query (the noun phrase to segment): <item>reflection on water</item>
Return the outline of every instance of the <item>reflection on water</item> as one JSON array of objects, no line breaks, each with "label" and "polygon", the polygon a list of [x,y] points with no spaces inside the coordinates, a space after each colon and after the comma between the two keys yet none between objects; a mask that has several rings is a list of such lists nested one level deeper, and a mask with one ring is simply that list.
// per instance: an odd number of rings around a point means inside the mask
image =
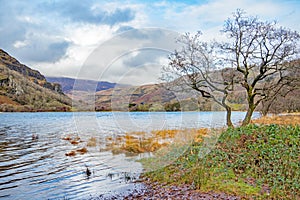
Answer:
[{"label": "reflection on water", "polygon": [[[123,154],[115,155],[108,151],[100,151],[98,146],[88,147],[88,151],[86,154],[69,157],[65,156],[65,153],[75,149],[69,142],[61,139],[68,134],[77,134],[84,140],[91,137],[96,137],[98,141],[105,142],[104,138],[109,135],[114,136],[125,132],[136,131],[150,131],[154,129],[204,127],[219,126],[223,125],[225,115],[221,112],[215,113],[191,113],[116,113],[105,112],[101,113],[0,113],[0,198],[9,199],[51,199],[60,198],[79,199],[93,197],[102,194],[111,192],[128,185],[131,180],[135,179],[142,170],[141,164],[134,160],[144,155],[134,156],[127,156]],[[232,114],[235,122],[239,121],[243,117],[244,113],[237,112]],[[87,166],[91,174],[86,174]],[[80,143],[76,148],[80,147]]]}]

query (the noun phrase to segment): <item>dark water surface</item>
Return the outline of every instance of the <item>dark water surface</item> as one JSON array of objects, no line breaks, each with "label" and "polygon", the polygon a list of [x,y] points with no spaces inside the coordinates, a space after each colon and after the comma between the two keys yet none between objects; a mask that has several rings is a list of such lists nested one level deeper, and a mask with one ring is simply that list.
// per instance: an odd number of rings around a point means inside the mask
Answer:
[{"label": "dark water surface", "polygon": [[[95,113],[81,113],[0,113],[0,199],[86,199],[104,194],[117,192],[122,189],[131,187],[130,179],[137,178],[142,169],[141,164],[135,160],[147,155],[130,156],[122,154],[115,155],[108,151],[100,151],[98,146],[88,148],[88,153],[71,157],[66,157],[64,153],[74,150],[75,146],[61,139],[70,134],[77,135],[85,141],[92,136],[105,143],[105,137],[110,136],[122,135],[126,132],[135,131],[148,131],[162,129],[212,127],[224,125],[225,117],[225,112],[202,112],[146,113],[105,112]],[[241,112],[233,112],[233,121],[236,123],[242,119],[245,113]],[[87,177],[86,170],[86,165],[92,171],[91,175]],[[39,137],[33,139],[32,135]],[[259,116],[256,112],[254,116]]]}]

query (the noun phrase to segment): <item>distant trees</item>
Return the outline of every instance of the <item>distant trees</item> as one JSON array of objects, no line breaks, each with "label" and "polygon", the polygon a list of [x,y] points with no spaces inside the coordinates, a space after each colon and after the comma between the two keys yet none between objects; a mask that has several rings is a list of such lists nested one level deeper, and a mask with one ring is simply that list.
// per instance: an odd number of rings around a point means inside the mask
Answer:
[{"label": "distant trees", "polygon": [[260,103],[269,101],[279,94],[282,90],[283,86],[294,84],[297,77],[290,76],[291,63],[299,57],[298,45],[300,36],[297,32],[279,26],[274,22],[265,22],[261,21],[256,17],[248,16],[241,10],[237,10],[233,15],[233,17],[226,20],[222,31],[227,37],[228,41],[220,43],[215,43],[211,46],[207,43],[201,41],[199,32],[194,35],[187,33],[182,36],[178,41],[182,45],[182,49],[174,51],[169,57],[169,65],[164,68],[164,79],[177,85],[183,84],[199,92],[202,97],[212,99],[227,110],[227,125],[232,127],[231,118],[231,112],[232,108],[228,100],[228,96],[234,92],[237,87],[242,87],[245,91],[248,105],[246,115],[241,125],[246,125],[250,122],[252,114]]}]

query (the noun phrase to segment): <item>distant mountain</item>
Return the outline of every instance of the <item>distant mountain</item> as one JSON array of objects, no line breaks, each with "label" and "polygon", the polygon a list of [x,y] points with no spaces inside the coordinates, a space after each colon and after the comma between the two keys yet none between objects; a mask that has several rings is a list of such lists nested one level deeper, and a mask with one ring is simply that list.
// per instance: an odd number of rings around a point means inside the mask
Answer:
[{"label": "distant mountain", "polygon": [[97,92],[95,95],[96,104],[95,102],[96,110],[125,110],[123,111],[130,110],[149,110],[151,105],[161,105],[172,100],[177,97],[173,93],[167,90],[160,85],[153,84],[151,85],[135,86],[131,86],[120,88],[114,88],[102,91]]},{"label": "distant mountain", "polygon": [[212,109],[212,104],[211,100],[205,99],[200,97],[193,91],[187,89],[185,92],[177,92],[171,91],[166,88],[166,84],[149,84],[151,85],[133,86],[129,86],[121,88],[117,87],[97,92],[93,97],[95,101],[94,106],[95,106],[95,110],[100,111],[110,110],[119,111],[194,111],[198,110],[207,111]]},{"label": "distant mountain", "polygon": [[92,92],[105,90],[116,87],[116,83],[112,83],[104,81],[98,81],[88,80],[76,79],[64,77],[46,77],[47,81],[51,82],[52,83],[57,83],[61,85],[62,87],[62,91],[65,93],[72,93],[72,90],[90,92]]},{"label": "distant mountain", "polygon": [[47,81],[43,75],[38,71],[32,69],[21,63],[16,59],[11,56],[6,52],[0,48],[0,111],[66,111],[71,110],[72,100],[63,93],[60,85],[55,83],[51,83]]}]

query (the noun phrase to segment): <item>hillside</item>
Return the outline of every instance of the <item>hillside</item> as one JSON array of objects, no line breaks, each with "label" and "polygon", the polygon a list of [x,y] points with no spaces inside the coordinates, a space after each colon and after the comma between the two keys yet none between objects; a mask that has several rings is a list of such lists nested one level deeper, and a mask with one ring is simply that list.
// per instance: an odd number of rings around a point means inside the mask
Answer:
[{"label": "hillside", "polygon": [[59,84],[55,84],[47,82],[44,76],[38,71],[32,69],[21,63],[17,60],[1,49],[0,50],[0,111],[67,111],[71,109],[71,99],[65,95],[63,93]]},{"label": "hillside", "polygon": [[[95,102],[95,109],[99,111],[103,110],[140,111],[194,111],[198,110],[203,111],[218,110],[222,110],[224,109],[210,99],[204,98],[198,93],[184,85],[182,86],[175,86],[177,81],[181,81],[178,79],[170,83],[172,90],[168,90],[168,83],[157,84],[138,86],[131,86],[120,88],[116,88],[100,91],[89,98]],[[295,112],[300,110],[299,93],[299,77],[300,69],[298,60],[285,64],[291,65],[285,75],[287,78],[277,86],[278,77],[271,77],[258,83],[256,89],[259,90],[263,90],[265,96],[269,96],[269,100],[263,100],[256,110],[264,113],[264,109],[273,113],[284,112]],[[247,109],[247,97],[245,89],[243,88],[241,84],[236,84],[233,92],[229,94],[227,100],[233,111],[242,111]],[[281,88],[280,93],[276,90]],[[269,88],[269,90],[264,90],[264,88]],[[274,84],[276,87],[270,87]],[[218,70],[213,73],[217,74]],[[276,95],[272,99],[272,95]]]},{"label": "hillside", "polygon": [[114,88],[97,92],[94,97],[95,101],[95,109],[98,111],[106,110],[129,111],[194,111],[199,110],[206,111],[210,110],[215,109],[219,110],[221,108],[212,108],[213,104],[210,100],[201,98],[192,91],[180,92],[174,92],[166,89],[166,84],[149,84],[151,85],[134,86],[130,86],[119,88]]},{"label": "hillside", "polygon": [[95,97],[96,101],[96,110],[125,110],[123,111],[129,110],[134,111],[132,110],[137,110],[144,111],[156,107],[157,110],[163,110],[163,104],[171,101],[176,98],[172,92],[168,91],[159,85],[144,85],[142,86],[136,86],[120,88],[109,89],[104,91],[100,91],[96,93]]},{"label": "hillside", "polygon": [[[72,93],[72,90],[74,89],[78,91],[84,91],[88,92],[97,91],[108,90],[106,89],[114,88],[116,85],[116,83],[112,83],[104,81],[100,81],[86,80],[76,79],[64,77],[46,77],[47,81],[51,83],[57,83],[61,85],[62,89],[63,92],[67,94],[70,93]],[[72,87],[74,87],[75,81],[76,83],[75,88]]]},{"label": "hillside", "polygon": [[16,71],[25,76],[29,78],[35,79],[38,81],[45,81],[45,78],[39,71],[31,69],[25,65],[20,63],[20,62],[6,52],[4,50],[0,49],[0,63],[6,66],[8,69]]},{"label": "hillside", "polygon": [[91,80],[78,80],[70,78],[60,77],[45,77],[49,82],[61,84],[63,92],[73,100],[73,106],[75,110],[80,111],[125,111],[193,111],[200,110],[204,111],[215,110],[220,110],[220,107],[212,107],[214,103],[207,99],[201,97],[193,91],[186,89],[185,92],[176,92],[166,89],[166,84],[153,84],[138,86],[133,86],[100,81],[98,82]]}]

